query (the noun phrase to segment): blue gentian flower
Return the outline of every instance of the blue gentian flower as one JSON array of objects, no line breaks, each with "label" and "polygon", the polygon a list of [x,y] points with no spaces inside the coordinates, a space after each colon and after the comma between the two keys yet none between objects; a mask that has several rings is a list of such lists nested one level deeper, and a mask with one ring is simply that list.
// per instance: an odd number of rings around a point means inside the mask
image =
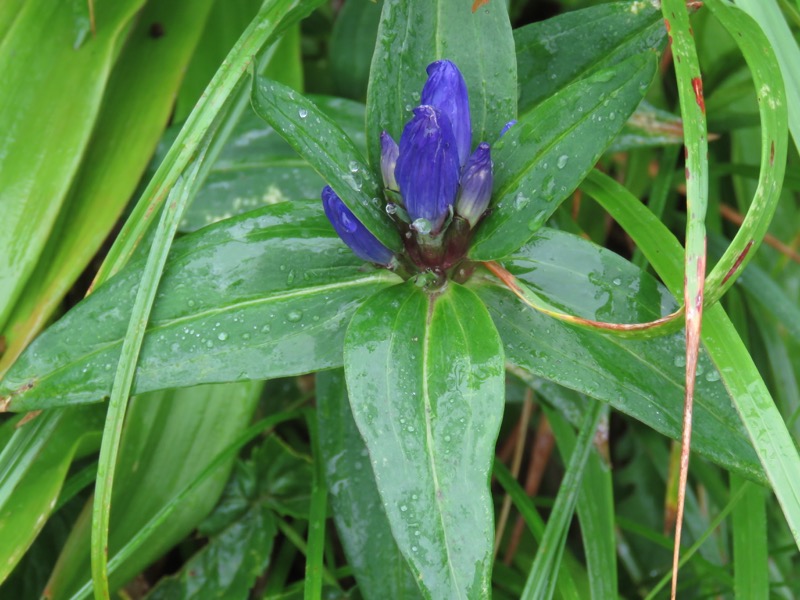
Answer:
[{"label": "blue gentian flower", "polygon": [[[436,237],[447,223],[453,212],[467,220],[473,228],[488,206],[491,195],[492,177],[492,165],[489,145],[484,143],[471,156],[472,132],[468,93],[465,81],[455,64],[447,60],[439,60],[427,67],[428,78],[421,93],[421,105],[413,110],[414,115],[403,131],[398,149],[394,177],[413,228],[420,234]],[[385,131],[382,136],[382,150],[394,152],[394,145],[389,143],[390,138]],[[382,155],[382,166],[391,164],[393,157]],[[389,179],[384,168],[384,180]]]},{"label": "blue gentian flower", "polygon": [[392,252],[381,243],[354,215],[330,186],[324,186],[321,195],[325,213],[337,233],[348,246],[352,249],[355,254],[364,260],[386,266],[392,262],[393,256]]},{"label": "blue gentian flower", "polygon": [[[488,208],[493,184],[493,168],[489,143],[481,142],[472,153],[472,128],[467,87],[464,78],[455,64],[447,60],[438,60],[427,67],[428,77],[420,95],[420,105],[413,110],[413,116],[403,129],[399,144],[385,130],[381,135],[380,169],[389,204],[387,210],[405,231],[406,250],[411,261],[426,268],[446,268],[460,260],[467,247],[470,229],[474,228]],[[321,192],[325,211],[339,235],[358,256],[368,261],[388,266],[397,264],[392,253],[363,226],[329,186]],[[447,236],[442,235],[455,217],[456,221]],[[503,129],[503,134],[513,122]]]},{"label": "blue gentian flower", "polygon": [[438,234],[455,201],[459,183],[460,164],[453,132],[448,118],[434,106],[423,105],[414,109],[414,117],[406,126],[401,137],[395,175],[408,214],[418,232],[433,235]]}]

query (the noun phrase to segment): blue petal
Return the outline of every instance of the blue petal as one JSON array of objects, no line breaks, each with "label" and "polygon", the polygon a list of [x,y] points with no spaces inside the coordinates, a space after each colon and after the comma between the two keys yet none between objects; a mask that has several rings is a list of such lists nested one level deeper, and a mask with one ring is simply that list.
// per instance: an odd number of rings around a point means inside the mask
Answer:
[{"label": "blue petal", "polygon": [[455,64],[447,60],[441,60],[430,64],[427,68],[428,78],[423,88],[420,104],[433,106],[442,112],[450,122],[458,149],[459,166],[464,165],[470,153],[472,137],[471,120],[467,87],[464,78]]},{"label": "blue petal", "polygon": [[459,194],[456,204],[456,213],[470,222],[470,227],[474,227],[488,207],[491,197],[493,182],[493,165],[491,159],[490,146],[486,143],[481,143],[467,161],[461,179],[461,185]]},{"label": "blue petal", "polygon": [[513,120],[512,120],[505,124],[500,133],[499,137],[501,137],[513,126],[517,123],[517,119]]},{"label": "blue petal", "polygon": [[396,164],[399,154],[399,148],[397,144],[387,132],[383,131],[380,138],[381,142],[381,168],[384,185],[387,189],[398,191],[398,185],[395,178],[395,170]]},{"label": "blue petal", "polygon": [[455,141],[449,121],[445,115],[432,106],[421,106],[414,109],[414,117],[406,126],[402,134],[399,147],[400,152],[395,171],[395,175],[409,216],[411,220],[424,219],[430,223],[430,231],[433,236],[438,233],[454,202],[458,188],[459,173],[460,169]]},{"label": "blue petal", "polygon": [[394,254],[387,248],[356,218],[330,186],[324,186],[321,195],[325,213],[339,236],[353,251],[356,255],[366,261],[387,265],[391,262]]}]

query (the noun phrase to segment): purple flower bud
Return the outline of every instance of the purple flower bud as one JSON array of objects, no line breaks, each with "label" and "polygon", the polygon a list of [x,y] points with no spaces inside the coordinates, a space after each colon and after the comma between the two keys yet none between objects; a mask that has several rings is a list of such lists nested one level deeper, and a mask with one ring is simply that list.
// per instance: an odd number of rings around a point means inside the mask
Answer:
[{"label": "purple flower bud", "polygon": [[491,158],[489,144],[484,142],[478,145],[477,149],[468,159],[461,177],[461,186],[456,205],[456,213],[468,221],[473,229],[487,208],[491,197],[493,182],[493,165]]},{"label": "purple flower bud", "polygon": [[512,120],[505,124],[500,133],[499,137],[501,137],[513,126],[517,123],[517,120]]},{"label": "purple flower bud", "polygon": [[464,78],[455,64],[447,60],[441,60],[430,64],[427,68],[428,78],[423,88],[420,104],[433,106],[446,116],[451,125],[458,152],[459,166],[464,165],[470,153],[472,134],[468,92]]},{"label": "purple flower bud", "polygon": [[339,236],[352,250],[356,255],[366,261],[386,265],[392,261],[393,253],[387,248],[361,223],[333,190],[330,186],[324,186],[321,195],[325,213]]},{"label": "purple flower bud", "polygon": [[443,113],[431,106],[421,106],[414,109],[414,116],[404,129],[399,146],[400,152],[395,171],[395,175],[409,216],[411,220],[425,219],[430,225],[430,235],[438,234],[454,202],[458,188],[459,173],[460,169],[455,140],[449,120]]},{"label": "purple flower bud", "polygon": [[398,191],[398,185],[395,178],[395,170],[397,161],[399,154],[399,148],[397,144],[387,132],[383,131],[380,138],[381,142],[381,168],[384,185],[387,189]]}]

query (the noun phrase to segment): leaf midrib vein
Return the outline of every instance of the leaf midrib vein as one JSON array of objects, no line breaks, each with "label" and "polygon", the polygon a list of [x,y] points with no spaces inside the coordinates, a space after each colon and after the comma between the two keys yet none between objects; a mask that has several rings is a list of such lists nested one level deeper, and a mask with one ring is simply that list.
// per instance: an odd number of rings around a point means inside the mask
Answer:
[{"label": "leaf midrib vein", "polygon": [[[314,295],[328,291],[353,287],[388,281],[385,275],[378,273],[365,278],[310,288],[304,288],[295,291],[263,297],[204,311],[162,322],[146,330],[145,336],[153,335],[163,329],[189,321],[226,312],[230,310],[270,303],[305,295]],[[37,385],[52,378],[63,371],[68,369],[75,365],[88,360],[122,343],[122,337],[111,342],[104,344],[85,354],[67,364],[50,371],[47,375],[37,380]],[[16,396],[12,391],[11,397]]]},{"label": "leaf midrib vein", "polygon": [[422,396],[424,407],[426,434],[426,445],[428,449],[428,456],[435,487],[434,497],[437,507],[437,513],[442,529],[447,557],[447,566],[459,597],[463,597],[461,588],[457,585],[458,581],[451,558],[452,553],[443,514],[442,502],[439,497],[440,487],[438,471],[434,458],[433,448],[434,444],[431,423],[432,408],[428,383],[429,379],[429,367],[428,360],[431,342],[430,336],[432,319],[435,308],[436,298],[428,297],[429,305],[426,316],[425,330],[423,341],[422,355],[423,359],[422,370]]}]

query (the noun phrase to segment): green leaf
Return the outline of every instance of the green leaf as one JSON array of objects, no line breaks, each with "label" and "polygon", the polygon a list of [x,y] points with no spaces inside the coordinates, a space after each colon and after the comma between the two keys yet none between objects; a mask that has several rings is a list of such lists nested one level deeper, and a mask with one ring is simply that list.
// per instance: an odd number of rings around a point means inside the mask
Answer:
[{"label": "green leaf", "polygon": [[[217,385],[143,395],[131,401],[123,433],[112,499],[109,551],[112,556],[142,529],[156,513],[204,470],[207,466],[248,424],[258,401],[262,384],[248,382],[234,385]],[[212,509],[223,489],[234,462],[231,458],[183,502],[182,510],[153,532],[147,542],[117,568],[110,570],[111,587],[115,589],[123,585],[186,536]],[[90,577],[90,517],[92,504],[89,500],[63,551],[47,585],[54,598],[71,597]]]},{"label": "green leaf", "polygon": [[[134,385],[135,393],[205,383],[269,378],[340,366],[344,323],[365,297],[400,280],[392,273],[367,267],[344,246],[327,221],[318,202],[281,203],[206,228],[176,241],[166,266],[145,338]],[[25,352],[0,383],[0,407],[5,401],[9,410],[27,410],[74,403],[99,401],[108,394],[142,267],[140,260],[108,282],[47,330]]]},{"label": "green leaf", "polygon": [[213,536],[205,546],[185,563],[179,573],[160,580],[154,589],[146,596],[147,600],[171,600],[195,598],[247,598],[256,579],[267,568],[277,530],[274,513],[267,507],[257,503],[241,517]]},{"label": "green leaf", "polygon": [[92,406],[75,410],[55,410],[39,416],[28,423],[18,427],[14,421],[6,421],[0,431],[0,439],[8,436],[0,453],[0,582],[4,581],[38,534],[53,510],[72,461],[81,444],[88,448],[98,446],[102,424],[101,415]]},{"label": "green leaf", "polygon": [[286,517],[306,519],[308,515],[312,466],[309,457],[298,453],[276,436],[270,436],[254,450],[248,460],[238,462],[219,504],[212,515],[203,523],[201,530],[207,533],[217,532],[245,514],[254,502],[263,503],[272,510]]},{"label": "green leaf", "polygon": [[[66,501],[64,506],[56,506],[53,513],[49,515],[41,530],[32,529],[31,534],[38,532],[34,541],[12,573],[0,586],[0,597],[23,599],[41,598],[51,571],[65,542],[81,512],[84,497],[89,494],[89,488],[94,479],[95,465],[90,465],[87,471],[81,471],[89,474],[80,485],[81,497],[73,497]],[[76,478],[72,476],[66,480],[58,504],[72,482],[76,482]]]},{"label": "green leaf", "polygon": [[[204,226],[269,204],[296,199],[318,198],[325,183],[308,162],[302,158],[269,126],[253,110],[246,110],[237,123],[231,136],[184,216],[180,227],[181,231],[194,231]],[[336,121],[361,151],[366,147],[363,129],[364,105],[339,98],[319,96],[313,98],[318,107]],[[168,148],[171,139],[166,142]]]},{"label": "green leaf", "polygon": [[366,443],[385,510],[399,548],[412,567],[426,598],[481,598],[489,595],[493,537],[493,509],[487,485],[503,410],[504,364],[501,342],[484,306],[472,292],[452,282],[445,289],[431,295],[411,282],[375,294],[357,312],[347,332],[345,347],[345,368],[353,416]]},{"label": "green leaf", "polygon": [[382,188],[353,142],[335,122],[321,111],[313,102],[284,85],[266,79],[254,78],[252,100],[255,111],[284,137],[289,144],[309,163],[336,192],[355,215],[384,245],[398,251],[402,246],[399,234],[383,210]]},{"label": "green leaf", "polygon": [[492,211],[478,227],[469,256],[478,260],[491,260],[506,256],[527,241],[533,234],[574,190],[614,139],[642,99],[656,71],[656,54],[648,52],[631,58],[613,67],[596,73],[565,88],[523,116],[493,147],[493,159],[495,167]]},{"label": "green leaf", "polygon": [[735,7],[713,0],[707,4],[715,16],[737,42],[748,64],[756,89],[762,128],[758,185],[744,219],[734,239],[708,276],[707,282],[709,302],[717,301],[733,283],[738,275],[750,261],[767,233],[780,199],[780,192],[786,168],[788,138],[787,125],[794,100],[790,95],[787,108],[787,95],[780,83],[781,78],[778,60],[770,48],[769,43],[757,24],[743,11]]},{"label": "green leaf", "polygon": [[[591,598],[614,598],[617,594],[617,571],[613,488],[610,467],[597,447],[594,452],[590,452],[580,482],[580,491],[576,505],[588,574],[587,580],[591,591]],[[564,463],[568,463],[576,448],[576,436],[566,419],[557,412],[545,405],[544,409],[552,428]],[[600,421],[596,431],[595,444],[608,450],[609,411],[606,407],[601,413]],[[586,408],[590,411],[597,402],[586,401]]]},{"label": "green leaf", "polygon": [[345,386],[345,380],[343,371],[326,371],[317,374],[317,413],[319,424],[321,450],[326,464],[326,479],[329,490],[333,516],[344,550],[361,592],[365,598],[402,598],[407,599],[420,597],[419,589],[406,561],[400,552],[394,539],[382,504],[370,465],[366,447],[353,418]]},{"label": "green leaf", "polygon": [[263,4],[255,17],[228,54],[184,124],[175,141],[146,188],[108,253],[94,281],[104,282],[126,264],[149,228],[152,221],[181,175],[196,158],[201,145],[207,142],[206,136],[222,118],[230,104],[229,99],[235,96],[244,74],[262,49],[271,45],[290,27],[306,16],[320,4],[322,0],[272,0]]},{"label": "green leaf", "polygon": [[[4,371],[43,327],[66,294],[105,240],[137,186],[171,111],[184,68],[197,42],[200,27],[206,18],[210,2],[205,0],[187,5],[166,0],[149,3],[139,16],[137,24],[115,64],[107,85],[92,136],[53,230],[47,241],[43,254],[6,324],[7,351],[0,362],[0,373]],[[153,22],[158,22],[170,34],[156,40],[148,33]]]},{"label": "green leaf", "polygon": [[[567,467],[548,521],[533,565],[529,573],[522,596],[523,600],[551,599],[557,584],[557,576],[565,548],[568,530],[581,489],[581,484],[588,459],[593,447],[593,438],[603,412],[603,406],[600,402],[589,403],[588,409],[582,420],[581,428],[568,459],[566,453],[564,457]],[[563,443],[560,450],[564,451]]]},{"label": "green leaf", "polygon": [[[800,455],[783,419],[774,402],[750,355],[721,306],[716,304],[705,311],[702,339],[721,376],[780,504],[796,544],[800,545]],[[639,201],[612,179],[595,172],[582,188],[593,196],[633,238],[673,294],[680,295],[683,251],[678,241]]]},{"label": "green leaf", "polygon": [[735,587],[736,597],[743,598],[769,597],[769,555],[767,533],[767,515],[764,489],[733,475],[731,479],[731,496],[745,488],[742,498],[733,508],[732,522],[733,526],[733,548]]},{"label": "green leaf", "polygon": [[376,42],[382,7],[382,2],[357,2],[346,2],[336,18],[330,40],[330,61],[331,71],[337,93],[345,97],[362,101],[366,97],[371,59]]},{"label": "green leaf", "polygon": [[210,543],[188,560],[178,574],[161,580],[148,598],[149,600],[200,597],[239,598],[246,597],[256,580],[269,565],[273,542],[277,532],[275,511],[298,518],[306,518],[308,510],[311,475],[311,465],[308,457],[300,455],[273,435],[258,445],[248,460],[238,462],[219,503],[212,514],[199,527],[200,533],[210,536]]},{"label": "green leaf", "polygon": [[[673,439],[680,439],[682,417],[684,336],[680,333],[648,339],[627,339],[576,328],[532,310],[523,304],[506,288],[495,285],[483,285],[476,290],[488,307],[504,342],[508,359],[529,372],[607,403]],[[542,228],[530,242],[504,263],[507,269],[556,307],[585,318],[618,323],[646,322],[670,313],[677,307],[670,295],[654,278],[612,252],[567,233]],[[738,471],[750,478],[763,480],[763,473],[716,369],[705,352],[700,353],[695,401],[694,451],[717,463]]]},{"label": "green leaf", "polygon": [[[800,78],[796,77],[800,64],[800,49],[786,19],[781,13],[781,8],[775,0],[741,0],[736,4],[751,16],[756,21],[768,40],[768,47],[773,48],[777,56],[787,93],[789,117],[788,124],[796,147],[800,152],[800,112],[797,107],[800,102]],[[761,31],[757,37],[762,38]]]},{"label": "green leaf", "polygon": [[465,78],[469,92],[474,143],[495,141],[505,123],[516,117],[517,79],[513,38],[505,3],[496,1],[486,4],[473,13],[469,1],[435,0],[385,0],[383,8],[377,42],[373,56],[367,101],[367,131],[370,162],[377,169],[380,155],[379,133],[385,129],[398,141],[405,124],[411,117],[410,109],[419,104],[428,64],[439,59],[449,59],[457,65]]},{"label": "green leaf", "polygon": [[567,86],[598,71],[610,68],[631,57],[653,50],[661,51],[666,41],[666,32],[660,12],[650,2],[614,2],[569,12],[519,28],[514,31],[520,89],[519,112],[523,114]]},{"label": "green leaf", "polygon": [[[127,0],[112,3],[98,15],[97,34],[91,37],[79,48],[74,48],[73,12],[69,2],[62,2],[52,5],[46,0],[36,0],[22,4],[9,31],[3,38],[0,53],[0,119],[4,133],[0,141],[0,204],[2,211],[0,222],[0,329],[5,322],[34,267],[46,242],[71,182],[76,172],[97,116],[106,83],[128,24],[143,4],[143,0]],[[65,90],[79,90],[79,100],[62,101]]]}]

